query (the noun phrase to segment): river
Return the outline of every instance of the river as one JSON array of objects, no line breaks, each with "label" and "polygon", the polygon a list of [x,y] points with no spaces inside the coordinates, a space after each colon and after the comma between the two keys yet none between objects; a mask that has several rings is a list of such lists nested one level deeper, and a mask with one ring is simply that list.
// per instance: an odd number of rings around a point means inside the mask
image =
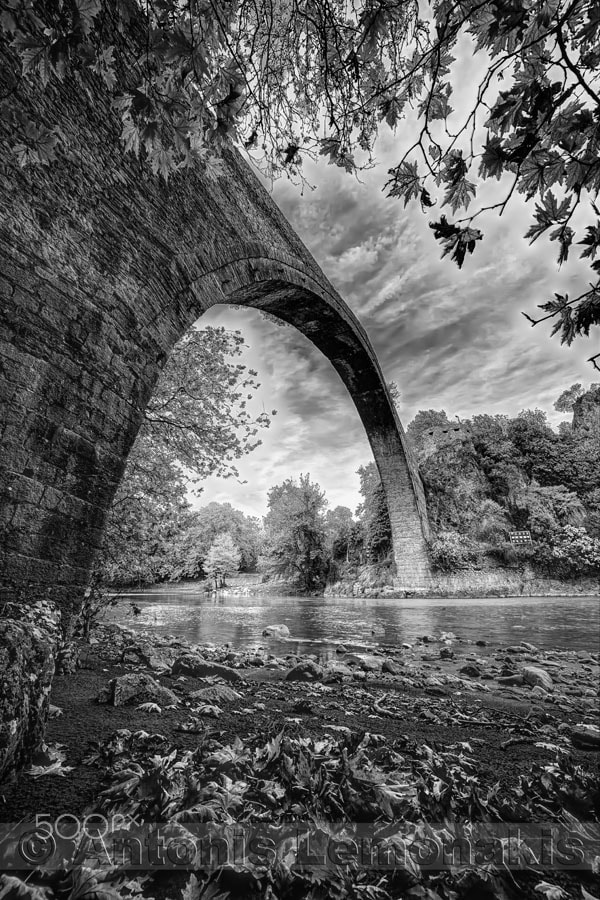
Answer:
[{"label": "river", "polygon": [[[596,651],[600,649],[600,602],[598,596],[465,599],[427,599],[417,598],[394,600],[229,595],[209,596],[169,586],[148,591],[123,595],[105,617],[105,621],[117,622],[154,633],[181,636],[194,643],[229,644],[238,650],[267,645],[275,653],[315,653],[321,658],[330,657],[341,642],[351,650],[379,645],[397,646],[425,635],[439,636],[442,632],[453,632],[457,637],[474,641],[482,639],[493,644],[509,645],[525,640],[543,649],[553,648]],[[291,637],[285,642],[262,638],[262,631],[268,624],[288,625]],[[130,603],[135,603],[142,612],[133,616]]]}]

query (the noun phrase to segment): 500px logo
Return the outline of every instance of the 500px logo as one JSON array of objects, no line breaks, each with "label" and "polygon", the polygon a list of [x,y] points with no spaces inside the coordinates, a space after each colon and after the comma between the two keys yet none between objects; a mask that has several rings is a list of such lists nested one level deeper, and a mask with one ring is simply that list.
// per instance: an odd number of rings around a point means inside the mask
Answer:
[{"label": "500px logo", "polygon": [[140,824],[134,817],[120,814],[108,817],[95,813],[81,818],[69,813],[64,813],[57,817],[53,817],[48,814],[37,814],[34,821],[12,825],[0,825],[0,869],[18,869],[44,867],[50,867],[58,864],[65,859],[72,859],[76,854],[79,847],[86,843],[103,840],[116,832],[129,829]]}]

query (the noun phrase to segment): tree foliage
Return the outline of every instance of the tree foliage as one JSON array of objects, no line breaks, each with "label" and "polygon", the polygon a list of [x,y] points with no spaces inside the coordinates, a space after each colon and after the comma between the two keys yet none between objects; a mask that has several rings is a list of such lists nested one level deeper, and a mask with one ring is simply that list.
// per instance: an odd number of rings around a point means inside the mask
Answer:
[{"label": "tree foliage", "polygon": [[562,392],[555,402],[554,405],[555,410],[563,412],[572,412],[575,401],[584,394],[584,390],[581,383],[575,383],[569,388]]},{"label": "tree foliage", "polygon": [[[129,456],[125,472],[110,510],[99,563],[100,569],[108,581],[153,581],[199,574],[199,552],[190,544],[189,537],[199,525],[192,512],[188,497],[190,487],[212,474],[228,477],[237,476],[236,460],[260,444],[258,432],[270,423],[266,413],[254,418],[248,408],[248,402],[257,388],[256,373],[237,362],[243,343],[242,335],[219,328],[207,327],[189,332],[175,347],[162,373],[146,411],[145,418]],[[233,524],[231,515],[219,530],[242,529],[242,523]],[[215,533],[200,550],[205,553]],[[248,545],[248,563],[252,554]]]},{"label": "tree foliage", "polygon": [[326,572],[326,535],[324,513],[327,502],[319,485],[310,481],[310,475],[300,475],[299,481],[290,478],[272,488],[268,494],[268,512],[264,520],[267,566],[273,572],[294,573],[304,591],[312,591],[322,586]]},{"label": "tree foliage", "polygon": [[[600,391],[581,392],[577,385],[561,394],[561,404],[573,406],[573,394],[578,396],[573,412],[574,424],[557,432],[549,426],[543,410],[524,410],[514,417],[481,414],[461,423],[460,434],[450,442],[440,433],[424,448],[420,458],[420,470],[426,491],[428,510],[434,538],[431,549],[434,563],[444,571],[481,565],[490,555],[503,563],[515,564],[526,559],[545,573],[566,577],[595,571],[595,543],[600,532]],[[529,529],[534,543],[531,549],[514,548],[508,543],[509,531]],[[576,564],[575,555],[585,547],[581,565]],[[414,420],[421,421],[429,415],[421,411]],[[409,425],[407,434],[420,433]]]},{"label": "tree foliage", "polygon": [[[110,95],[121,122],[124,151],[146,158],[153,172],[167,179],[180,168],[199,163],[215,177],[220,169],[214,151],[231,139],[246,147],[270,174],[283,170],[299,175],[304,155],[321,155],[348,172],[371,163],[374,140],[383,124],[394,130],[407,115],[418,121],[413,140],[390,171],[389,196],[416,203],[432,217],[431,227],[445,254],[461,266],[483,238],[477,217],[487,209],[503,212],[515,192],[531,203],[534,218],[524,237],[532,243],[544,235],[556,246],[559,265],[566,261],[576,245],[591,267],[592,282],[576,298],[560,293],[540,304],[545,318],[555,318],[554,330],[566,344],[600,322],[600,213],[594,201],[600,187],[598,78],[600,23],[595,0],[513,0],[501,3],[437,0],[423,13],[417,0],[327,0],[225,0],[221,2],[181,3],[176,0],[118,0],[63,0],[58,4],[35,0],[7,0],[0,18],[0,30],[20,60],[22,75],[46,87],[55,79],[95,80]],[[21,165],[52,163],[64,137],[50,125],[25,119],[14,122],[17,139],[13,149]],[[470,101],[455,101],[453,95],[464,80],[462,61],[475,56],[476,80]],[[485,182],[502,181],[502,198],[486,202]],[[10,97],[4,100],[3,115],[11,115]]]},{"label": "tree foliage", "polygon": [[209,502],[206,506],[193,510],[190,514],[185,532],[182,538],[183,554],[187,562],[188,574],[193,577],[203,576],[202,562],[212,544],[220,534],[229,533],[240,552],[240,570],[244,572],[255,571],[257,562],[262,549],[263,538],[261,525],[258,519],[248,516],[228,503]]},{"label": "tree foliage", "polygon": [[235,574],[239,570],[241,559],[241,553],[230,534],[225,532],[217,536],[211,545],[203,562],[203,567],[208,577],[214,580],[215,590],[224,587],[226,576]]},{"label": "tree foliage", "polygon": [[363,500],[357,509],[357,513],[363,530],[363,543],[366,560],[371,563],[381,562],[390,556],[392,549],[392,535],[386,498],[380,478],[375,463],[371,462],[365,466],[361,466],[357,471],[360,481],[360,490]]}]

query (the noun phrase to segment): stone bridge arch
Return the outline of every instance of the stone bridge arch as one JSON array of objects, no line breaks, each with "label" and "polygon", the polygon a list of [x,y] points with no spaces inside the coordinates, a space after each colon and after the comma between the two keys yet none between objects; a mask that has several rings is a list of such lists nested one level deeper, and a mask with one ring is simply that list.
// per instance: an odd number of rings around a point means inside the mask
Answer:
[{"label": "stone bridge arch", "polygon": [[430,583],[426,548],[427,524],[422,488],[369,339],[259,182],[235,151],[224,151],[218,176],[201,171],[178,174],[167,187],[134,159],[124,157],[119,142],[120,127],[109,98],[91,81],[84,90],[73,83],[58,84],[42,93],[22,78],[15,89],[14,62],[0,51],[0,94],[12,97],[15,113],[26,119],[57,125],[65,143],[54,165],[20,168],[13,150],[13,124],[8,116],[0,118],[0,396],[0,675],[5,685],[0,707],[0,769],[17,760],[41,735],[59,632],[68,633],[84,591],[104,520],[157,378],[173,345],[210,305],[227,302],[259,307],[295,325],[328,356],[347,386],[367,431],[388,499],[400,590],[421,591]]},{"label": "stone bridge arch", "polygon": [[426,543],[429,533],[424,494],[416,464],[406,443],[403,429],[383,377],[374,351],[364,330],[356,317],[319,270],[320,278],[286,254],[271,250],[269,256],[259,255],[265,251],[255,244],[254,254],[233,260],[216,271],[198,279],[191,286],[206,309],[221,302],[260,309],[295,327],[309,339],[334,366],[350,395],[366,431],[384,488],[390,517],[396,573],[395,585],[398,590],[419,593],[431,586],[429,562]]}]

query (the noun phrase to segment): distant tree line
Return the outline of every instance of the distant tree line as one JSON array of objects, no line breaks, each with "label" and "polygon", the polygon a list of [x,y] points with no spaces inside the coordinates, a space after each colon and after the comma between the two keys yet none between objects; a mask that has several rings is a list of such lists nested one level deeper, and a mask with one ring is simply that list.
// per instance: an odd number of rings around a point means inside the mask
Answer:
[{"label": "distant tree line", "polygon": [[[406,430],[417,457],[427,496],[428,511],[434,536],[431,550],[435,564],[446,572],[473,567],[492,558],[512,566],[527,561],[543,573],[566,577],[600,573],[600,385],[591,385],[587,391],[579,383],[565,390],[555,403],[556,410],[571,414],[571,419],[561,422],[557,430],[551,429],[544,410],[524,410],[514,417],[481,414],[464,421],[450,420],[445,411],[420,411]],[[529,530],[532,538],[531,546],[513,546],[509,539],[510,531]]]},{"label": "distant tree line", "polygon": [[[220,588],[231,574],[256,572],[293,579],[303,592],[319,592],[327,581],[349,576],[361,565],[393,566],[391,531],[385,496],[374,461],[359,467],[361,501],[354,513],[344,505],[329,509],[324,491],[305,474],[272,487],[267,496],[267,514],[261,522],[222,502],[193,507],[189,493],[190,478],[218,471],[225,476],[235,471],[232,460],[254,447],[258,428],[268,424],[266,416],[256,423],[245,409],[255,385],[254,374],[231,361],[240,350],[240,337],[209,328],[181,345],[152,402],[113,506],[97,570],[97,580],[115,585],[144,584],[183,579],[206,579],[210,588]],[[516,566],[528,561],[541,572],[566,577],[600,572],[600,384],[586,390],[578,383],[563,391],[554,406],[571,417],[552,430],[544,410],[524,410],[516,416],[478,414],[467,420],[451,419],[444,410],[420,410],[407,428],[407,438],[418,462],[426,493],[432,536],[430,549],[433,563],[441,571],[450,572],[493,564]],[[512,546],[510,532],[528,529],[532,545]],[[209,346],[210,364],[203,352]]]}]

